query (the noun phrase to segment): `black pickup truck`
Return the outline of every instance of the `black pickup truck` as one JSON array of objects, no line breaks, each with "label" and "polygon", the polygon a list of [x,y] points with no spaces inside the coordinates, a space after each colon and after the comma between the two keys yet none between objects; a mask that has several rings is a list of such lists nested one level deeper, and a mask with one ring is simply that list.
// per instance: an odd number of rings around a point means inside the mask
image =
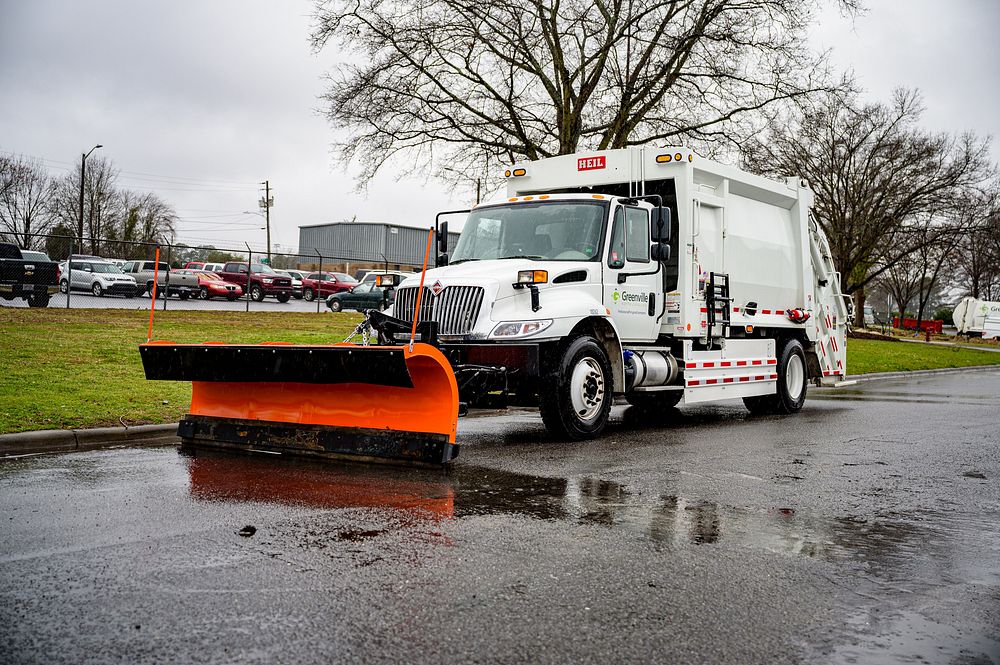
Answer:
[{"label": "black pickup truck", "polygon": [[30,307],[45,307],[49,304],[50,295],[58,291],[58,264],[47,259],[39,260],[22,256],[21,250],[15,245],[7,243],[0,243],[0,297],[9,300],[24,298]]}]

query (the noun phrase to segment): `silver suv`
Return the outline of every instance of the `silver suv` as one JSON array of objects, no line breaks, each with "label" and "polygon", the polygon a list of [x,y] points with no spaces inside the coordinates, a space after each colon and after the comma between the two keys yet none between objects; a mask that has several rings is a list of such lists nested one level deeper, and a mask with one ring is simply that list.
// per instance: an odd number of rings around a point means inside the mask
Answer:
[{"label": "silver suv", "polygon": [[[123,274],[119,268],[110,262],[99,260],[82,260],[72,259],[72,271],[68,271],[66,262],[60,263],[60,291],[66,293],[69,289],[89,291],[95,296],[112,295],[120,295],[126,297],[134,297],[137,293],[137,285],[135,279],[128,275]],[[66,275],[70,272],[68,281]]]}]

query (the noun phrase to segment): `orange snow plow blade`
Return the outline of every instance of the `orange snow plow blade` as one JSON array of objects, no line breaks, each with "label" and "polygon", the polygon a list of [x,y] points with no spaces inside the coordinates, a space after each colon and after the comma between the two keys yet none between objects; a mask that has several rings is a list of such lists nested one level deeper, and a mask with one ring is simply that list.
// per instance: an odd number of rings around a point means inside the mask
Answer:
[{"label": "orange snow plow blade", "polygon": [[139,345],[147,380],[188,380],[192,382],[191,412],[179,423],[178,434],[188,444],[373,461],[398,461],[445,465],[459,454],[455,441],[459,406],[456,379],[446,358],[433,346],[417,343],[411,352],[406,346],[304,345],[276,344],[246,345],[150,343]]}]

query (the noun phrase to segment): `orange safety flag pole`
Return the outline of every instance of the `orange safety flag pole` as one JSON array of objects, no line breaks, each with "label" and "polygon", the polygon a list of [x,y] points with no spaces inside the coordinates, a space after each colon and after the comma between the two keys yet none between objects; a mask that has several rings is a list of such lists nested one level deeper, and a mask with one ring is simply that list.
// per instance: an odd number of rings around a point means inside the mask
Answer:
[{"label": "orange safety flag pole", "polygon": [[159,246],[157,246],[155,254],[154,271],[154,278],[150,297],[151,301],[150,315],[149,320],[147,336],[147,344],[152,340],[153,318],[155,310],[156,298],[156,293],[158,277],[158,271],[160,252]]},{"label": "orange safety flag pole", "polygon": [[434,229],[429,229],[424,261],[415,306],[411,331],[411,336],[409,344],[409,352],[413,353],[415,335],[423,291],[424,283],[433,237]]}]

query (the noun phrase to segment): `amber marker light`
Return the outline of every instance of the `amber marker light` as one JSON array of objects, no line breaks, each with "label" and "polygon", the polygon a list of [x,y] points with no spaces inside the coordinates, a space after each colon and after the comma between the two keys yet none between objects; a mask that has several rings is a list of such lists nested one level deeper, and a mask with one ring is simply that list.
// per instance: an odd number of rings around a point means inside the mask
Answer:
[{"label": "amber marker light", "polygon": [[518,168],[513,170],[512,174],[514,177],[518,177],[525,176],[526,174],[526,170],[522,168]]},{"label": "amber marker light", "polygon": [[668,154],[661,155],[656,155],[656,163],[668,163],[672,161],[672,156]]}]

